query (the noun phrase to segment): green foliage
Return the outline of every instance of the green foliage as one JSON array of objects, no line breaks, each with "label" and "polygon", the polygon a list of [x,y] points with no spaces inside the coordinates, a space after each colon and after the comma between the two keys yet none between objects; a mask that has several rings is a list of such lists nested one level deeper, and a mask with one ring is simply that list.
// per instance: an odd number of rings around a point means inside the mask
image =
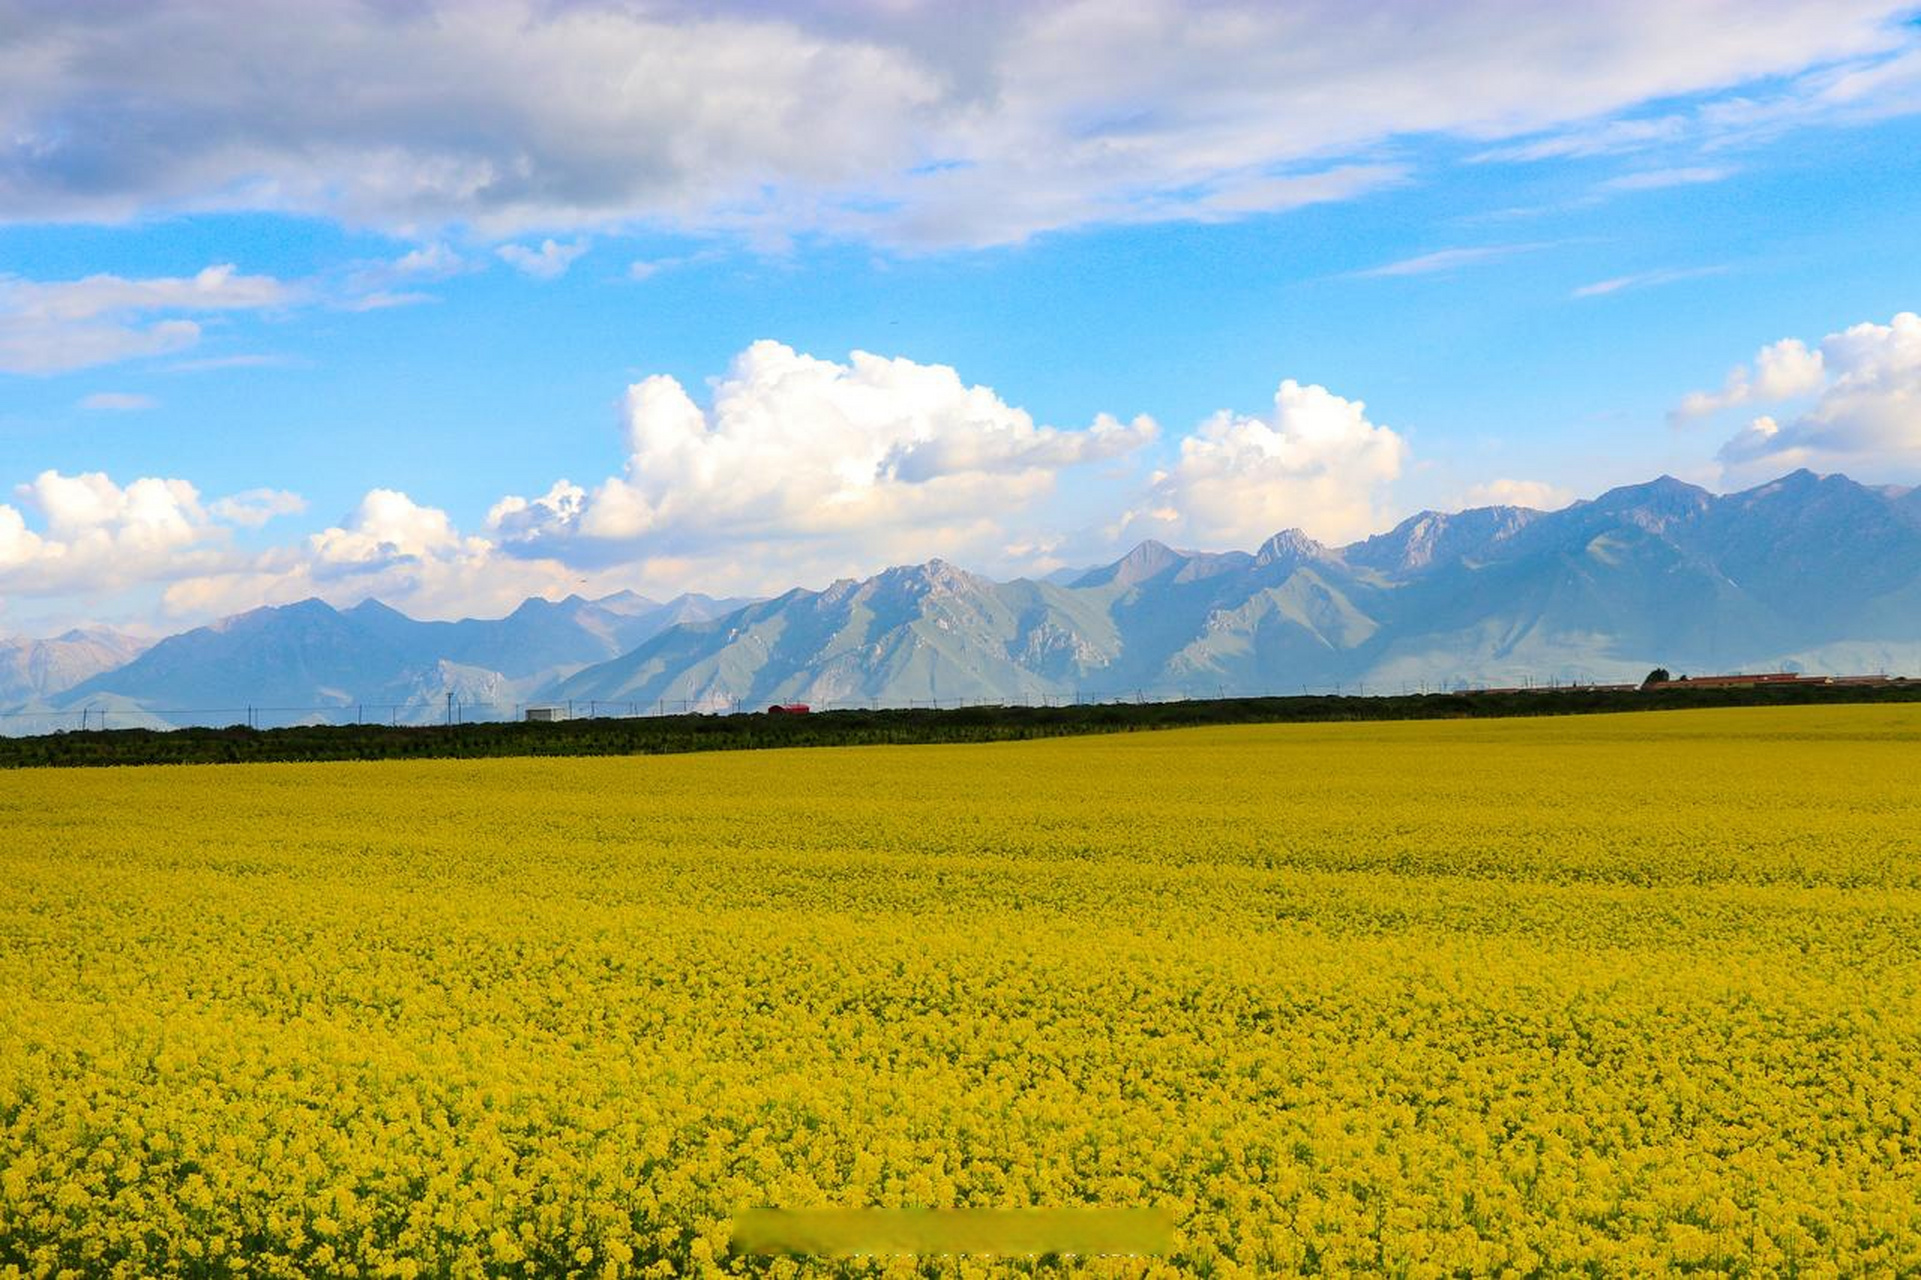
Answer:
[{"label": "green foliage", "polygon": [[1619,690],[1547,689],[1507,692],[1364,696],[1261,697],[1040,707],[1019,706],[826,711],[803,715],[690,715],[424,726],[340,725],[257,730],[242,726],[159,731],[144,729],[79,731],[0,740],[0,767],[554,756],[608,756],[812,746],[892,745],[1004,741],[1126,731],[1242,724],[1500,718],[1695,708],[1921,701],[1921,681],[1891,685]]}]

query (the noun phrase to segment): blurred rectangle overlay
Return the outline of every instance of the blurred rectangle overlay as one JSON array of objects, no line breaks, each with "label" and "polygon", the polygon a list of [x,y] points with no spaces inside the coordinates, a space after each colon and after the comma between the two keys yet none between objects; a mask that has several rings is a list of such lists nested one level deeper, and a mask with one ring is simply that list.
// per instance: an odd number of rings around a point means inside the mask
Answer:
[{"label": "blurred rectangle overlay", "polygon": [[846,1257],[869,1255],[1153,1255],[1168,1252],[1173,1244],[1173,1214],[1154,1208],[1063,1207],[1014,1209],[970,1208],[947,1209],[887,1208],[748,1209],[735,1216],[732,1249],[741,1254]]}]

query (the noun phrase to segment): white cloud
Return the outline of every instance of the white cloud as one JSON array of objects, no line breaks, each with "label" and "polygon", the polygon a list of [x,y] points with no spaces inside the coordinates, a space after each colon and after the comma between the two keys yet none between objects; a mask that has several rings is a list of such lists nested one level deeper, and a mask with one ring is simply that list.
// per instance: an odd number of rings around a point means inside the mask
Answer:
[{"label": "white cloud", "polygon": [[143,394],[116,392],[97,392],[83,397],[78,406],[88,411],[111,412],[136,412],[154,409],[158,403],[153,397]]},{"label": "white cloud", "polygon": [[1152,476],[1145,501],[1124,519],[1121,530],[1128,536],[1153,536],[1218,547],[1252,547],[1279,530],[1298,527],[1325,541],[1337,542],[1364,535],[1383,527],[1385,488],[1399,476],[1408,451],[1403,437],[1366,419],[1364,403],[1288,379],[1279,384],[1272,415],[1262,419],[1220,411],[1181,441],[1177,462]]},{"label": "white cloud", "polygon": [[463,540],[444,511],[417,504],[403,492],[387,489],[372,489],[343,522],[311,537],[308,543],[314,560],[321,565],[357,571],[372,567],[383,568],[401,561],[417,561],[451,552],[485,553],[487,546],[483,539]]},{"label": "white cloud", "polygon": [[103,273],[70,282],[38,283],[9,278],[3,283],[10,308],[60,321],[82,321],[131,312],[168,311],[205,311],[257,308],[280,304],[286,300],[286,288],[272,277],[240,275],[232,264],[211,265],[193,276],[133,279]]},{"label": "white cloud", "polygon": [[260,527],[276,517],[304,512],[307,505],[305,499],[291,491],[268,488],[256,488],[223,497],[208,504],[208,514],[233,525],[250,528]]},{"label": "white cloud", "polygon": [[1572,503],[1576,497],[1571,490],[1544,481],[1498,478],[1469,488],[1464,496],[1462,505],[1468,508],[1490,506],[1518,506],[1544,511],[1558,510]]},{"label": "white cloud", "polygon": [[30,528],[21,509],[0,503],[0,593],[59,594],[109,589],[194,571],[217,562],[222,531],[201,504],[195,486],[181,479],[139,478],[122,487],[100,472],[66,475],[51,469],[15,489],[15,498],[40,515],[41,529]]},{"label": "white cloud", "polygon": [[586,563],[634,555],[736,554],[729,547],[786,543],[775,555],[790,556],[796,543],[812,543],[812,555],[839,565],[924,556],[932,543],[948,554],[1001,537],[995,529],[1050,492],[1060,472],[1134,452],[1154,436],[1154,424],[1143,418],[1125,424],[1104,415],[1083,431],[1044,427],[985,387],[966,385],[951,367],[856,352],[845,363],[813,358],[776,342],[761,340],[742,352],[713,390],[711,407],[702,409],[673,377],[653,376],[629,387],[624,405],[628,456],[623,473],[588,489],[562,480],[540,498],[504,498],[489,514],[489,526],[518,554],[555,554]]},{"label": "white cloud", "polygon": [[367,312],[430,303],[438,300],[435,295],[420,291],[401,291],[378,290],[346,298],[339,305],[345,310],[356,312]]},{"label": "white cloud", "polygon": [[1752,365],[1739,365],[1730,370],[1718,392],[1697,391],[1689,393],[1669,415],[1671,423],[1680,424],[1748,404],[1777,402],[1812,393],[1821,387],[1827,373],[1823,349],[1809,349],[1802,340],[1789,338],[1768,345],[1759,350]]},{"label": "white cloud", "polygon": [[1604,296],[1652,282],[1644,274],[1613,277],[1576,287],[1570,294],[1571,298],[1580,299],[1599,296]]},{"label": "white cloud", "polygon": [[1391,277],[1414,276],[1451,272],[1462,268],[1492,263],[1520,254],[1550,247],[1546,242],[1445,249],[1393,262],[1356,273],[1363,277]]},{"label": "white cloud", "polygon": [[1763,354],[1786,352],[1772,367],[1757,365],[1757,375],[1744,383],[1741,401],[1774,402],[1812,396],[1812,404],[1783,423],[1770,414],[1758,417],[1723,446],[1719,459],[1733,468],[1762,471],[1802,465],[1872,466],[1914,475],[1921,467],[1921,315],[1904,311],[1885,324],[1863,323],[1825,337],[1814,351],[1791,338],[1765,349]]},{"label": "white cloud", "polygon": [[22,491],[41,528],[10,506],[0,512],[0,537],[7,563],[0,590],[72,595],[140,583],[163,584],[166,608],[185,619],[315,595],[345,604],[373,595],[424,616],[459,615],[565,587],[669,581],[722,590],[785,586],[937,555],[1005,563],[1008,522],[1040,515],[1060,473],[1131,454],[1153,438],[1153,423],[1100,417],[1084,430],[1043,427],[984,387],[966,385],[951,368],[857,353],[845,362],[817,360],[768,341],[742,352],[703,410],[670,378],[652,377],[630,387],[626,407],[628,466],[591,490],[562,481],[539,498],[507,498],[494,506],[487,535],[464,533],[446,512],[393,489],[373,489],[345,518],[308,536],[258,552],[236,552],[230,533],[303,508],[296,494],[254,489],[204,504],[185,482],[140,480],[122,490],[103,475],[44,475]]},{"label": "white cloud", "polygon": [[1860,125],[1921,109],[1921,48],[1910,37],[1893,56],[1843,61],[1837,65],[1819,65],[1772,91],[1737,95],[1702,106],[1698,128],[1708,149],[1719,149],[1774,137],[1792,127],[1812,123],[1834,126]]},{"label": "white cloud", "polygon": [[1610,120],[1585,124],[1543,138],[1491,149],[1472,158],[1478,163],[1524,163],[1629,152],[1682,140],[1690,130],[1692,121],[1676,114],[1657,117]]},{"label": "white cloud", "polygon": [[186,320],[168,320],[139,325],[125,324],[63,325],[27,320],[0,313],[0,372],[41,374],[56,373],[180,351],[198,344],[202,331],[199,324]]},{"label": "white cloud", "polygon": [[1727,273],[1727,268],[1721,265],[1695,268],[1659,269],[1609,278],[1575,288],[1570,295],[1574,300],[1602,296]]},{"label": "white cloud", "polygon": [[141,478],[122,488],[101,472],[68,476],[49,469],[16,490],[17,496],[32,502],[43,513],[49,534],[71,544],[101,535],[126,535],[134,542],[168,549],[192,541],[205,522],[194,487],[185,481]]},{"label": "white cloud", "polygon": [[443,242],[435,241],[420,245],[391,260],[359,262],[345,272],[338,287],[332,290],[335,305],[345,310],[363,312],[437,301],[435,295],[422,291],[419,286],[426,282],[443,280],[472,269],[467,260]]},{"label": "white cloud", "polygon": [[640,282],[648,280],[663,272],[702,264],[719,259],[725,255],[721,249],[711,247],[686,254],[652,259],[637,259],[630,262],[626,275],[631,281]]},{"label": "white cloud", "polygon": [[1143,535],[1247,548],[1295,524],[1331,541],[1360,535],[1388,523],[1385,500],[1408,452],[1399,434],[1368,421],[1363,404],[1290,380],[1281,383],[1268,417],[1216,413],[1179,441],[1165,467],[1146,461],[1159,433],[1153,421],[1098,415],[1084,429],[1053,428],[950,367],[858,352],[834,362],[765,340],[742,351],[700,404],[673,377],[653,376],[629,386],[624,407],[626,466],[595,485],[559,480],[537,497],[507,496],[494,505],[481,532],[463,532],[448,513],[392,488],[375,488],[338,522],[258,551],[237,551],[233,534],[306,509],[296,493],[254,488],[205,503],[185,480],[140,479],[122,488],[104,475],[46,472],[19,490],[21,506],[0,505],[0,593],[74,597],[140,585],[159,586],[171,615],[186,621],[315,595],[343,605],[374,596],[421,617],[450,617],[508,609],[530,594],[643,586],[653,590],[770,591],[942,556],[991,573],[1035,572],[1096,559]]},{"label": "white cloud", "polygon": [[1758,460],[1764,458],[1776,459],[1789,465],[1798,465],[1806,460],[1805,451],[1785,451],[1780,445],[1781,425],[1770,415],[1759,415],[1753,419],[1723,446],[1720,455],[1724,461]]},{"label": "white cloud", "polygon": [[302,361],[284,354],[259,353],[248,353],[217,357],[205,357],[168,362],[163,368],[167,373],[197,373],[239,368],[282,368],[300,365]]},{"label": "white cloud", "polygon": [[[27,526],[23,514],[15,507],[0,503],[0,575],[4,575],[34,562],[39,556],[45,541]],[[1,576],[0,581],[10,581],[7,577]]]},{"label": "white cloud", "polygon": [[459,254],[443,243],[434,242],[409,251],[392,262],[391,269],[396,275],[407,277],[443,278],[464,269],[465,263]]},{"label": "white cloud", "polygon": [[[1653,116],[1598,118],[1565,124],[1538,138],[1493,148],[1474,158],[1480,161],[1527,162],[1688,147],[1704,157],[1763,142],[1792,128],[1814,126],[1839,127],[1864,124],[1921,110],[1921,49],[1912,32],[1912,12],[1892,7],[1882,13],[1884,41],[1878,51],[1865,48],[1853,55],[1811,56],[1795,72],[1748,78],[1736,92],[1708,99],[1689,109]],[[1698,181],[1716,181],[1732,172],[1717,165],[1670,167],[1604,185],[1604,189],[1633,190]],[[1822,16],[1812,8],[1801,16],[1818,23]],[[1740,14],[1730,13],[1722,20],[1740,22]]]},{"label": "white cloud", "polygon": [[1629,192],[1665,189],[1680,186],[1709,184],[1725,180],[1736,172],[1733,168],[1716,166],[1690,166],[1641,171],[1618,176],[1600,184],[1604,190]]},{"label": "white cloud", "polygon": [[182,350],[199,342],[202,326],[184,315],[264,309],[286,304],[294,295],[287,285],[271,277],[241,275],[232,264],[210,266],[191,277],[127,278],[104,273],[72,281],[42,282],[0,276],[0,372],[49,374]]},{"label": "white cloud", "polygon": [[[174,617],[196,619],[317,596],[342,607],[375,597],[420,617],[458,617],[481,613],[504,613],[525,598],[576,583],[576,575],[552,560],[519,561],[500,556],[488,538],[460,534],[445,511],[417,503],[402,491],[375,488],[339,522],[298,542],[218,566],[216,572],[178,576],[163,592],[163,608]],[[235,495],[255,513],[278,504],[290,510],[293,494]]]},{"label": "white cloud", "polygon": [[[552,234],[636,224],[776,236],[826,230],[909,244],[984,244],[1093,223],[1232,217],[1367,191],[1405,176],[1402,165],[1379,158],[1400,139],[1441,135],[1535,156],[1775,127],[1783,120],[1910,109],[1916,82],[1902,0],[1723,0],[1567,5],[1310,0],[1292,3],[1060,0],[990,6],[544,3],[520,0],[333,6],[261,0],[237,23],[227,7],[168,0],[137,6],[14,6],[0,69],[0,206],[17,219],[125,218],[158,211],[250,208],[316,214],[408,234],[458,223],[491,235]],[[1748,99],[1669,111],[1674,120],[1620,119],[1623,112],[1734,89]]]},{"label": "white cloud", "polygon": [[497,248],[496,253],[504,261],[522,273],[539,280],[552,280],[564,275],[575,260],[587,252],[590,246],[586,240],[578,240],[568,244],[561,244],[550,238],[543,241],[537,249],[515,244],[506,244]]}]

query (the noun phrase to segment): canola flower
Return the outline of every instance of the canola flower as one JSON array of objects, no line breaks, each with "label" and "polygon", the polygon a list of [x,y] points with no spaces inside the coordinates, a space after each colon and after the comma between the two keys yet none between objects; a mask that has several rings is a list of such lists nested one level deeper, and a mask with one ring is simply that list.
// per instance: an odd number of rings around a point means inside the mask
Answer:
[{"label": "canola flower", "polygon": [[[1099,1275],[1896,1274],[1921,1272],[1921,708],[1843,706],[1489,722],[1244,727],[1020,743],[640,758],[22,771],[0,775],[0,1275]],[[1173,1215],[1175,1247],[1160,1258],[769,1258],[731,1248],[734,1212],[753,1207],[1139,1206]]]}]

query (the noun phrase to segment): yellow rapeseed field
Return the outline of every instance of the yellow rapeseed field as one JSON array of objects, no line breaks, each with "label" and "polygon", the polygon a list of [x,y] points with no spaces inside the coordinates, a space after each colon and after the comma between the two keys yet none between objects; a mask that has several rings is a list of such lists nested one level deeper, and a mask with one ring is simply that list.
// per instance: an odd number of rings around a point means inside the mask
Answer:
[{"label": "yellow rapeseed field", "polygon": [[[1179,1222],[1174,1253],[1086,1265],[1105,1274],[1921,1273],[1921,707],[1717,711],[1499,722],[1248,727],[978,746],[833,749],[648,758],[144,768],[0,773],[0,1274],[528,1275],[832,1274],[851,1264],[734,1253],[729,1220],[745,1206],[1160,1206]],[[1079,1268],[965,1257],[852,1264],[890,1276]]]}]

